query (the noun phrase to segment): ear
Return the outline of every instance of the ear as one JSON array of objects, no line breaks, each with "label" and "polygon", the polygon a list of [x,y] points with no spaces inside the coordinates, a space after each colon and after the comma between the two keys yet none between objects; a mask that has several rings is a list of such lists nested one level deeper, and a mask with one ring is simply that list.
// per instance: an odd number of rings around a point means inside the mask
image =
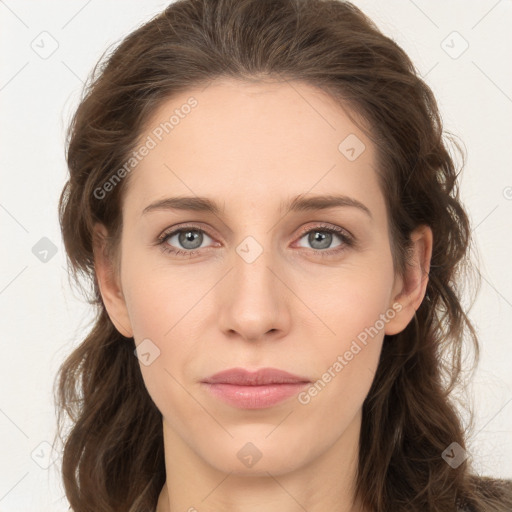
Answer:
[{"label": "ear", "polygon": [[108,232],[104,225],[97,222],[94,226],[93,240],[94,252],[94,263],[96,275],[102,298],[108,314],[116,329],[125,337],[129,338],[133,337],[133,332],[129,318],[128,311],[120,283],[120,274],[118,266],[107,253],[107,241],[109,237]]},{"label": "ear", "polygon": [[393,298],[389,306],[396,304],[393,308],[397,313],[386,325],[385,334],[390,335],[396,334],[404,330],[414,316],[416,311],[420,306],[424,298],[428,281],[432,253],[433,239],[432,229],[429,226],[423,225],[415,229],[411,235],[412,246],[410,250],[410,259],[407,263],[404,275],[396,277],[392,295]]}]

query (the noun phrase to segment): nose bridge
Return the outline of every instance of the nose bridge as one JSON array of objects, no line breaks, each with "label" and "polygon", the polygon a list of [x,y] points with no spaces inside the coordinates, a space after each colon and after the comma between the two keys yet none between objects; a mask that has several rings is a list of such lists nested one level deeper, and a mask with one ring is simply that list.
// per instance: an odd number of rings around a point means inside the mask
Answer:
[{"label": "nose bridge", "polygon": [[266,304],[275,300],[275,278],[270,269],[276,262],[271,245],[271,240],[268,234],[263,235],[259,234],[255,236],[249,235],[242,240],[235,248],[236,255],[233,262],[234,266],[234,278],[236,281],[236,293],[239,304],[248,303],[259,308],[267,306],[271,309],[271,304]]},{"label": "nose bridge", "polygon": [[220,326],[223,331],[235,331],[244,338],[251,339],[259,339],[269,331],[283,329],[287,316],[279,281],[274,273],[279,266],[275,252],[272,248],[271,237],[262,230],[260,234],[248,235],[235,247],[232,256],[232,271],[223,291],[221,301]]},{"label": "nose bridge", "polygon": [[[272,287],[273,275],[269,270],[275,262],[275,256],[272,251],[270,237],[266,237],[261,244],[254,236],[249,235],[240,243],[235,248],[236,255],[233,262],[234,266],[234,274],[241,290],[245,289],[247,292],[255,294],[257,299],[261,292],[266,293],[268,297]],[[260,235],[258,240],[263,240]]]}]

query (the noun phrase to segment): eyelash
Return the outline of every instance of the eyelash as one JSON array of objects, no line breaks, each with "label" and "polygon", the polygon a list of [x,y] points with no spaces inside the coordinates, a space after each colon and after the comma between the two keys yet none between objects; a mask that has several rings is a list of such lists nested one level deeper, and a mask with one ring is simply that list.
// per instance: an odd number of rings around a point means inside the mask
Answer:
[{"label": "eyelash", "polygon": [[[321,250],[315,249],[309,249],[325,257],[334,256],[355,245],[355,239],[345,230],[341,228],[324,225],[319,225],[312,228],[304,228],[299,236],[299,240],[307,234],[311,232],[326,232],[338,235],[342,242],[341,245],[334,249]],[[199,231],[204,233],[213,238],[207,231],[195,225],[186,225],[174,230],[164,232],[157,240],[156,245],[159,245],[164,253],[180,256],[191,257],[197,253],[200,249],[188,251],[174,248],[166,243],[169,238],[179,233],[189,231]]]}]

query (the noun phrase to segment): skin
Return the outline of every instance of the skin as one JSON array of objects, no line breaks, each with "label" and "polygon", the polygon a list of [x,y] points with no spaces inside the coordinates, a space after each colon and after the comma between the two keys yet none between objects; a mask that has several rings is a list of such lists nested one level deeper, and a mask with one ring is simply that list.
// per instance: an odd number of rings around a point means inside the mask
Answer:
[{"label": "skin", "polygon": [[[401,332],[413,317],[425,294],[432,247],[432,231],[423,225],[413,233],[413,258],[405,276],[394,275],[384,198],[377,182],[375,147],[332,98],[312,86],[296,82],[250,83],[231,80],[216,81],[204,89],[193,89],[166,101],[154,112],[140,141],[193,95],[199,104],[133,169],[124,201],[119,268],[96,249],[96,270],[104,303],[117,329],[138,344],[148,337],[161,353],[150,365],[139,364],[148,392],[162,414],[167,481],[158,500],[157,512],[197,511],[290,512],[299,510],[352,512],[364,510],[353,497],[362,406],[375,374],[384,336]],[[294,397],[267,409],[244,410],[225,404],[208,393],[200,380],[227,368],[278,368],[317,381],[358,336],[396,304],[401,308],[307,405]],[[364,203],[372,215],[348,206],[316,211],[289,212],[279,209],[280,202],[299,195],[343,194]],[[203,236],[201,248],[191,257],[166,254],[155,243],[161,234],[185,223],[193,223]],[[208,196],[225,209],[217,215],[196,211],[162,210],[140,215],[152,201],[180,195]],[[348,246],[335,233],[326,248],[299,230],[304,227],[323,232],[319,225],[343,228],[353,235],[357,244]],[[367,148],[352,162],[337,149],[348,134],[355,134]],[[250,235],[264,251],[250,264],[235,250]],[[250,441],[262,456],[252,467],[246,467],[236,455]],[[165,244],[186,251],[192,250],[174,235]],[[340,252],[325,258],[320,253],[342,247]],[[97,224],[98,233],[107,234],[103,225]]]}]

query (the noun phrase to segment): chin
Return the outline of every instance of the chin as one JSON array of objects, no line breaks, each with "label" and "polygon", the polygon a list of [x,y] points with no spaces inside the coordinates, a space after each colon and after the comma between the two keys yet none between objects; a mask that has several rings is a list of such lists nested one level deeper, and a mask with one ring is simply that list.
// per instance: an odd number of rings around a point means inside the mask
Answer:
[{"label": "chin", "polygon": [[258,432],[261,428],[245,429],[245,434],[242,429],[231,439],[225,443],[220,443],[209,445],[202,455],[205,460],[218,471],[246,476],[268,476],[268,473],[276,476],[294,471],[307,464],[315,455],[315,449],[304,439],[288,438],[285,443],[286,436],[272,438],[273,434],[269,434],[275,426],[271,428],[265,428],[265,433]]}]

